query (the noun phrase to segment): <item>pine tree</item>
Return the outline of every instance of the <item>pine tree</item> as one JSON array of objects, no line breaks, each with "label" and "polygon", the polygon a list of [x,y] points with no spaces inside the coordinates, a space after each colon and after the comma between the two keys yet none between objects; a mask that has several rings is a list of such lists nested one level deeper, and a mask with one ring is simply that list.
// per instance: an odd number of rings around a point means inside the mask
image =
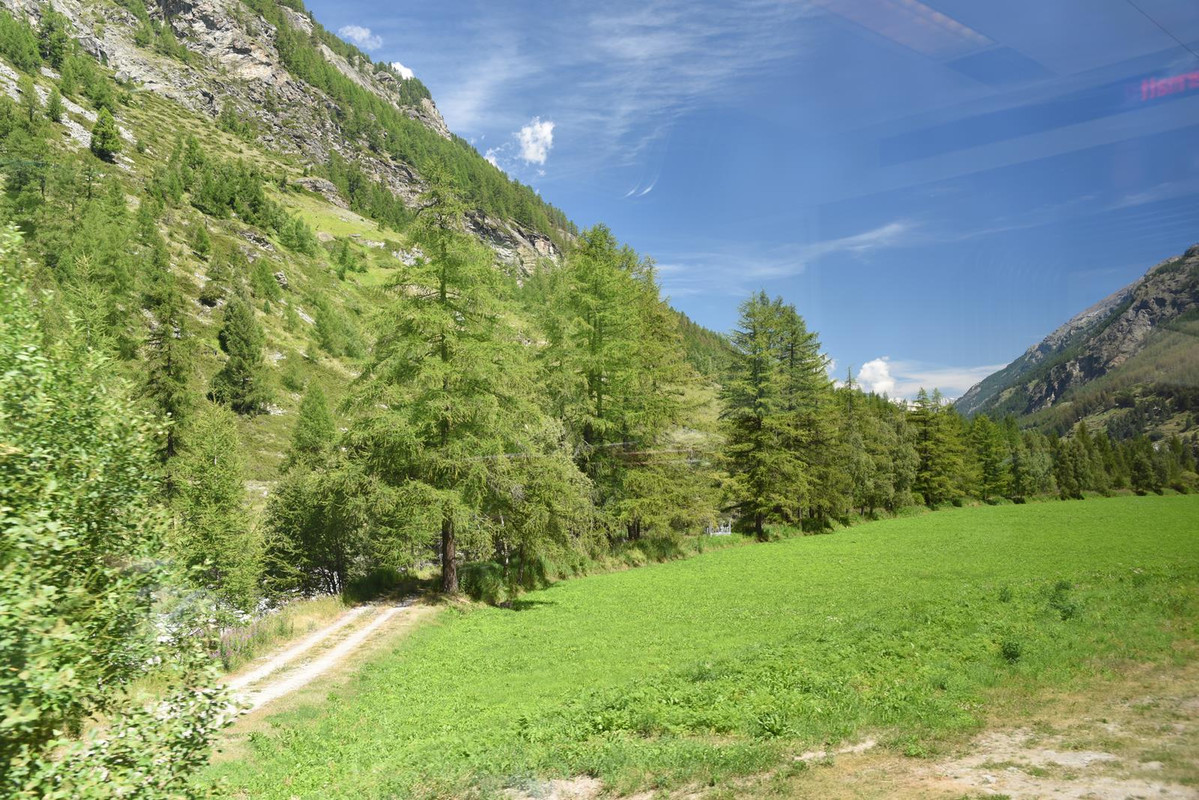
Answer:
[{"label": "pine tree", "polygon": [[333,417],[324,393],[317,383],[312,383],[305,394],[300,407],[297,421],[293,431],[290,449],[283,470],[288,471],[296,468],[312,467],[319,463],[333,446],[337,432]]},{"label": "pine tree", "polygon": [[218,336],[221,349],[228,357],[224,366],[212,379],[211,390],[212,398],[217,402],[229,405],[236,413],[253,415],[261,412],[270,399],[262,353],[264,336],[255,318],[253,309],[245,299],[236,296],[226,307],[223,324]]},{"label": "pine tree", "polygon": [[114,118],[108,108],[101,108],[98,113],[96,122],[91,132],[90,149],[93,154],[102,160],[111,161],[121,149],[121,138]]}]

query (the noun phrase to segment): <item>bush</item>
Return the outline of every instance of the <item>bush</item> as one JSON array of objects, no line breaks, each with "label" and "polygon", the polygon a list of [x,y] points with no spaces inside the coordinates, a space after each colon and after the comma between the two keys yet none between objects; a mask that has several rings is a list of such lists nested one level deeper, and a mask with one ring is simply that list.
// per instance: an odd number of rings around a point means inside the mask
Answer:
[{"label": "bush", "polygon": [[[207,762],[213,737],[227,715],[204,651],[216,632],[194,617],[176,620],[187,635],[174,628],[156,629],[151,618],[153,596],[170,576],[159,555],[167,523],[155,500],[158,482],[154,451],[155,425],[131,410],[135,404],[123,385],[106,380],[110,365],[72,342],[47,343],[33,297],[23,281],[29,271],[15,256],[21,240],[11,227],[0,235],[0,496],[0,664],[0,720],[0,797],[189,797],[197,794],[190,775]],[[153,668],[165,689],[152,708],[130,695],[124,687]],[[82,739],[72,734],[99,713],[109,722]]]},{"label": "bush", "polygon": [[492,605],[499,605],[507,601],[511,595],[504,573],[503,566],[493,561],[467,563],[459,568],[459,588],[472,599]]}]

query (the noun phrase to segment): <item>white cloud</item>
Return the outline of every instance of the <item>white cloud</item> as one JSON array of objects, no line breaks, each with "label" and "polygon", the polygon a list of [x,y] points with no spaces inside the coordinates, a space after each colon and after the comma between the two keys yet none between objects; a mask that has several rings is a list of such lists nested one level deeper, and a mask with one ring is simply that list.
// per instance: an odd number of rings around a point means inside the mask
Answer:
[{"label": "white cloud", "polygon": [[543,121],[538,117],[534,117],[530,122],[522,127],[516,134],[520,149],[519,157],[527,163],[545,164],[549,152],[553,145],[553,131],[556,123],[549,121]]},{"label": "white cloud", "polygon": [[913,224],[905,220],[898,220],[858,234],[812,243],[806,247],[808,257],[815,257],[840,252],[847,252],[860,255],[868,253],[878,249],[899,246],[904,240],[905,235],[913,229]]},{"label": "white cloud", "polygon": [[896,382],[890,371],[890,365],[887,357],[879,357],[863,364],[856,378],[865,390],[879,394],[893,395],[895,390]]},{"label": "white cloud", "polygon": [[370,28],[357,25],[347,25],[342,27],[338,30],[338,34],[343,38],[368,51],[375,50],[382,46],[382,39],[377,35],[373,34]]},{"label": "white cloud", "polygon": [[696,4],[681,0],[658,0],[613,13],[609,7],[602,7],[567,33],[581,41],[569,50],[573,68],[583,69],[588,77],[576,84],[558,112],[564,127],[587,131],[589,151],[604,158],[605,163],[637,163],[654,143],[665,138],[678,119],[708,99],[733,90],[751,74],[770,69],[777,61],[794,57],[799,43],[795,21],[812,13],[808,3],[774,2],[770,0],[737,0],[716,4]]},{"label": "white cloud", "polygon": [[931,392],[937,388],[948,399],[957,398],[972,386],[991,374],[1003,368],[1003,364],[960,367],[929,364],[915,361],[893,360],[885,355],[863,364],[857,378],[864,389],[881,394],[885,393],[893,397],[913,399],[921,388]]},{"label": "white cloud", "polygon": [[395,61],[390,63],[392,68],[403,79],[407,80],[413,78],[414,74],[413,70],[407,67],[399,61]]},{"label": "white cloud", "polygon": [[500,154],[500,148],[490,148],[485,151],[484,157],[487,161],[498,168],[499,168],[498,157]]}]

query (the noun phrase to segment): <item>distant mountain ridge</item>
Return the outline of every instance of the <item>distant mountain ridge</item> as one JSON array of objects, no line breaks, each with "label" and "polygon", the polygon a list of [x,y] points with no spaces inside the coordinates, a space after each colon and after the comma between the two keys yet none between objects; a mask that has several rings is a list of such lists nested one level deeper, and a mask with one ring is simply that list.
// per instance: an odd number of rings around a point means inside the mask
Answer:
[{"label": "distant mountain ridge", "polygon": [[[987,413],[994,416],[1013,415],[1060,422],[1069,416],[1081,418],[1080,414],[1047,413],[1080,400],[1090,386],[1103,379],[1103,388],[1129,390],[1135,387],[1121,377],[1137,368],[1139,385],[1150,379],[1153,384],[1192,390],[1191,358],[1199,348],[1191,335],[1192,318],[1199,314],[1199,244],[1178,255],[1150,268],[1143,277],[1078,314],[1005,367],[969,389],[954,405],[964,414]],[[1085,415],[1101,414],[1112,409],[1090,402]],[[1117,404],[1113,396],[1106,405]],[[1152,355],[1154,364],[1144,363]]]}]

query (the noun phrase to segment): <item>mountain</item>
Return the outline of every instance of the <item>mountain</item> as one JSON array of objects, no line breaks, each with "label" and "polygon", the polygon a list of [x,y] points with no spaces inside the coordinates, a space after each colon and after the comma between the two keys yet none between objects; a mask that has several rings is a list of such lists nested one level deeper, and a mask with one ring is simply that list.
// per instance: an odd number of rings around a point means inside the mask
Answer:
[{"label": "mountain", "polygon": [[[385,289],[422,256],[415,228],[422,194],[436,186],[451,188],[465,202],[470,231],[493,252],[496,267],[521,284],[540,267],[561,264],[579,234],[565,214],[485,160],[469,143],[449,131],[426,87],[330,34],[295,0],[0,0],[0,216],[18,226],[37,286],[52,293],[47,316],[64,330],[72,324],[85,328],[89,345],[111,356],[112,372],[141,387],[161,346],[163,275],[183,300],[186,313],[175,327],[190,354],[180,392],[202,399],[226,361],[220,331],[229,301],[245,296],[262,335],[269,413],[239,415],[237,423],[246,458],[246,474],[259,499],[278,477],[304,391],[316,386],[336,408],[364,366],[376,329],[374,321],[390,301]],[[699,371],[715,375],[728,348],[721,337],[678,317],[681,347]],[[111,152],[96,152],[92,130],[110,113],[115,123]],[[537,314],[516,297],[510,301],[514,319]]]},{"label": "mountain", "polygon": [[1199,260],[1199,244],[1151,268],[1145,275],[1069,320],[1006,367],[969,389],[955,404],[961,413],[1020,417],[1026,425],[1060,433],[1083,420],[1120,438],[1142,432],[1162,434],[1179,431],[1193,425],[1193,413],[1199,406]]},{"label": "mountain", "polygon": [[267,0],[121,0],[116,2],[2,0],[17,16],[39,25],[51,8],[66,18],[68,34],[83,51],[110,68],[118,84],[135,95],[149,93],[169,100],[190,114],[207,117],[309,172],[328,179],[346,161],[355,173],[338,181],[351,207],[362,213],[370,209],[365,184],[379,184],[410,207],[426,186],[426,172],[435,169],[446,173],[459,191],[475,206],[474,228],[507,261],[529,268],[540,257],[556,258],[575,229],[562,212],[541,200],[531,188],[511,180],[447,128],[426,87],[416,78],[403,78],[391,65],[373,62],[366,54],[327,31],[298,3]]}]

